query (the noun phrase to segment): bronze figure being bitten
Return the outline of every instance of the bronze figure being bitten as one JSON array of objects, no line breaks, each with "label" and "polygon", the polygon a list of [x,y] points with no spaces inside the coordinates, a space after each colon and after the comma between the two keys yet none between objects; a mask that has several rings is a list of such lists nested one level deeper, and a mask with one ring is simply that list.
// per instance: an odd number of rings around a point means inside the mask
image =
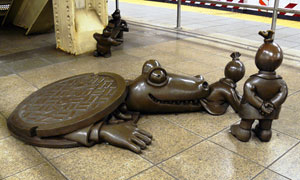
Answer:
[{"label": "bronze figure being bitten", "polygon": [[245,75],[245,69],[243,63],[239,61],[240,53],[237,52],[230,55],[234,59],[228,63],[224,71],[225,77],[219,81],[211,85],[210,85],[204,80],[203,76],[199,75],[193,77],[169,73],[164,69],[163,69],[158,61],[154,60],[150,60],[144,63],[142,70],[142,74],[134,80],[128,85],[129,91],[126,100],[126,104],[129,110],[144,113],[172,113],[185,112],[206,111],[213,115],[221,115],[225,113],[230,104],[237,113],[241,98],[236,90],[236,83]]},{"label": "bronze figure being bitten", "polygon": [[236,113],[239,111],[240,101],[241,101],[241,97],[237,91],[236,88],[236,83],[243,78],[245,73],[245,69],[244,64],[238,58],[242,55],[238,52],[231,53],[232,61],[227,64],[224,70],[225,77],[214,83],[209,86],[210,87],[210,91],[209,96],[201,100],[202,104],[207,112],[212,115],[221,115],[225,113],[229,105],[231,106]]},{"label": "bronze figure being bitten", "polygon": [[231,132],[235,137],[241,141],[247,142],[251,137],[251,131],[252,125],[255,120],[259,120],[259,123],[255,126],[254,132],[259,139],[264,142],[268,142],[271,138],[272,134],[271,127],[273,120],[278,118],[282,105],[286,99],[288,94],[288,89],[286,84],[282,77],[276,74],[275,70],[281,65],[283,58],[283,52],[279,45],[273,42],[273,31],[268,31],[266,32],[260,31],[259,34],[264,37],[264,43],[259,48],[256,54],[255,63],[260,72],[251,76],[244,84],[244,92],[241,103],[239,113],[241,120],[240,124],[231,126]]}]

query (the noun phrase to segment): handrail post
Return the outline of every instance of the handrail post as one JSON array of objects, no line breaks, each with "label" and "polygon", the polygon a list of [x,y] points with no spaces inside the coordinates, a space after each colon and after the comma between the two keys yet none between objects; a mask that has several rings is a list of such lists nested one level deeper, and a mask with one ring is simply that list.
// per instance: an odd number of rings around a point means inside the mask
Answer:
[{"label": "handrail post", "polygon": [[116,10],[119,9],[119,0],[116,0]]},{"label": "handrail post", "polygon": [[[272,20],[271,28],[275,33],[276,25],[276,24],[278,13],[279,0],[275,0],[274,3],[273,13]],[[274,35],[275,35],[274,33],[273,37],[274,39]]]},{"label": "handrail post", "polygon": [[181,0],[176,0],[178,1],[177,6],[177,24],[176,28],[179,29],[181,28]]}]

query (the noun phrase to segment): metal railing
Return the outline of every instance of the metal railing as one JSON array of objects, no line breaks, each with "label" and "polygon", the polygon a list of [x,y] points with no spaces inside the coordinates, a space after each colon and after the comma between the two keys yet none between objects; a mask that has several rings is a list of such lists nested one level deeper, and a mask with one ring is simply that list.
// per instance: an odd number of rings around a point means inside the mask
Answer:
[{"label": "metal railing", "polygon": [[[289,13],[300,14],[300,10],[296,10],[284,8],[279,8],[279,0],[275,0],[274,3],[274,7],[270,7],[264,6],[255,5],[239,3],[226,2],[211,0],[193,0],[196,2],[201,2],[208,3],[225,5],[242,7],[254,9],[268,10],[273,11],[271,28],[274,32],[276,29],[276,25],[278,13],[279,12]],[[177,23],[176,27],[177,29],[181,29],[181,0],[177,0]],[[116,0],[116,9],[119,9],[119,0]]]},{"label": "metal railing", "polygon": [[[300,10],[296,10],[284,8],[278,8],[279,4],[279,0],[275,0],[274,3],[274,7],[270,7],[255,5],[246,4],[238,3],[226,2],[210,0],[195,0],[195,2],[201,2],[208,3],[225,5],[242,7],[254,9],[271,10],[273,11],[272,22],[271,28],[274,32],[275,31],[278,12],[292,13],[299,14],[300,14]],[[181,29],[181,0],[177,0],[177,24],[176,28]]]}]

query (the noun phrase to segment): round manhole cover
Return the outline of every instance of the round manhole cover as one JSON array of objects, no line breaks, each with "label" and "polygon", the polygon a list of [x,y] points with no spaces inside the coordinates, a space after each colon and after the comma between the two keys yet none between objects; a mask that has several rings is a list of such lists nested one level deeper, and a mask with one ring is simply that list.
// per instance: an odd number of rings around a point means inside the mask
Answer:
[{"label": "round manhole cover", "polygon": [[8,125],[12,127],[20,134],[28,136],[37,136],[44,137],[55,136],[69,133],[76,130],[87,126],[98,121],[114,111],[124,100],[126,96],[126,84],[124,79],[119,75],[112,73],[104,73],[94,74],[84,74],[64,79],[48,85],[35,92],[28,97],[21,103],[17,107],[8,120]]}]

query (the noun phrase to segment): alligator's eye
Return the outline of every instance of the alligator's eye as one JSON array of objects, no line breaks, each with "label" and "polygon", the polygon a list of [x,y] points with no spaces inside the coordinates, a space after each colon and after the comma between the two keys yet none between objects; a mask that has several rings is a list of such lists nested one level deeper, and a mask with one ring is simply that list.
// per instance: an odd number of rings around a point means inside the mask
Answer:
[{"label": "alligator's eye", "polygon": [[149,77],[149,80],[153,83],[160,84],[166,81],[167,79],[167,74],[165,73],[166,72],[160,69],[158,69],[153,71],[152,71]]},{"label": "alligator's eye", "polygon": [[165,85],[168,81],[167,82],[168,77],[167,73],[163,68],[159,67],[154,67],[156,68],[153,68],[150,72],[148,76],[148,80],[147,81],[150,85],[157,86],[161,86]]}]

